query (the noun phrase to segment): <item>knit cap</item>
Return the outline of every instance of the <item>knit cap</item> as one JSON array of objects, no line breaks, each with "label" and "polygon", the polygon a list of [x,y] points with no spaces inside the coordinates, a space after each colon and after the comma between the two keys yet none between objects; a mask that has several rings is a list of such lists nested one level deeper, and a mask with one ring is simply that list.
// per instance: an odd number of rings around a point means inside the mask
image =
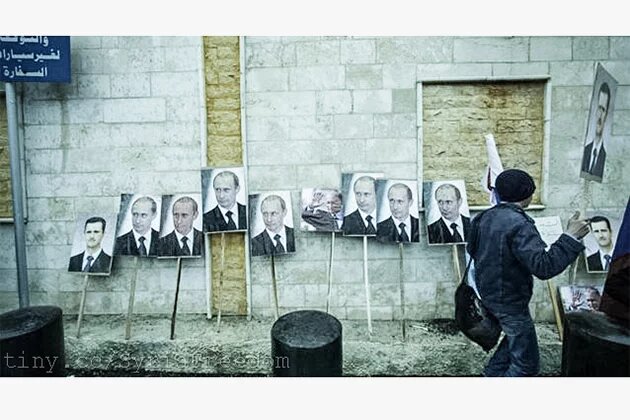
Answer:
[{"label": "knit cap", "polygon": [[500,173],[496,179],[495,185],[496,191],[502,201],[511,202],[519,202],[531,196],[534,192],[536,188],[534,181],[528,173],[522,170],[516,169],[509,169]]}]

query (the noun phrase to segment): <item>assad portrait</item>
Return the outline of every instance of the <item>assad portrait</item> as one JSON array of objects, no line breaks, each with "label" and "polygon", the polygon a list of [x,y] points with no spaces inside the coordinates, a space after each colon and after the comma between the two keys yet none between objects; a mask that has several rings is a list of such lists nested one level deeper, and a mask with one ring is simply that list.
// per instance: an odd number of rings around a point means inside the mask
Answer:
[{"label": "assad portrait", "polygon": [[277,255],[295,252],[295,240],[291,207],[290,191],[279,191],[274,193],[250,195],[250,203],[252,226],[250,230],[251,238],[250,251],[252,256]]},{"label": "assad portrait", "polygon": [[200,194],[186,194],[182,195],[166,195],[162,197],[162,224],[161,235],[159,243],[159,257],[200,257],[203,253],[203,234],[201,230],[201,219],[199,209]]},{"label": "assad portrait", "polygon": [[202,169],[201,173],[202,189],[203,194],[202,199],[204,207],[203,220],[203,232],[214,233],[232,231],[247,231],[246,189],[244,183],[244,168],[240,167],[233,168],[214,168]]},{"label": "assad portrait", "polygon": [[414,198],[417,187],[417,181],[407,180],[377,180],[377,195],[380,206],[377,215],[379,221],[377,225],[377,240],[384,243],[402,243],[419,242],[419,224],[417,202]]},{"label": "assad portrait", "polygon": [[158,257],[161,197],[139,194],[121,194],[121,201],[120,210],[118,218],[118,229],[115,242],[114,255],[119,256]]},{"label": "assad portrait", "polygon": [[450,244],[465,243],[470,229],[470,218],[465,192],[466,194],[464,180],[456,180],[452,181],[427,182],[423,188],[425,195],[424,199],[425,205],[428,209],[427,224],[428,245],[441,244]]},{"label": "assad portrait", "polygon": [[102,215],[80,214],[77,219],[72,251],[68,266],[68,271],[96,275],[105,276],[110,274],[112,262],[113,231],[113,223],[116,219],[116,216],[112,214]]}]

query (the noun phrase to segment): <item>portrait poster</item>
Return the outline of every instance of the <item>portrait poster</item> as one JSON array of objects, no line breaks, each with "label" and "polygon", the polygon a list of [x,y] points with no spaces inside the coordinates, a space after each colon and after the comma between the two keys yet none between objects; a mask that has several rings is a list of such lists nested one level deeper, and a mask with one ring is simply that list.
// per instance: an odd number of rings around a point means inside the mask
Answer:
[{"label": "portrait poster", "polygon": [[203,233],[243,232],[247,230],[247,191],[244,167],[223,167],[219,168],[202,168],[201,175],[203,214]]},{"label": "portrait poster", "polygon": [[252,256],[265,256],[286,254],[295,252],[295,238],[292,207],[290,191],[274,191],[249,196],[250,220],[251,226],[249,230],[250,234],[250,252]]},{"label": "portrait poster", "polygon": [[616,214],[606,211],[596,211],[594,212],[587,212],[587,217],[589,220],[589,227],[590,231],[583,239],[583,243],[585,247],[584,254],[586,265],[586,269],[588,273],[606,273],[608,270],[607,266],[612,260],[612,256],[621,224],[622,220],[622,215]]},{"label": "portrait poster", "polygon": [[354,173],[342,173],[342,185],[341,189],[343,198],[344,219],[343,224],[343,234],[346,236],[376,236],[377,213],[376,192],[376,180],[384,177],[383,172],[356,172]]},{"label": "portrait poster", "polygon": [[558,287],[562,310],[566,313],[577,311],[599,311],[599,307],[603,290],[603,285],[567,285]]},{"label": "portrait poster", "polygon": [[429,245],[448,245],[465,243],[470,229],[470,214],[464,180],[426,181],[423,186],[426,228],[427,236]]},{"label": "portrait poster", "polygon": [[204,237],[202,231],[202,219],[200,211],[201,207],[201,194],[197,193],[186,193],[188,194],[162,195],[161,224],[160,236],[158,254],[158,258],[197,258],[202,256],[204,251]]},{"label": "portrait poster", "polygon": [[317,187],[319,188],[303,188],[301,194],[301,205],[300,209],[301,213],[300,225],[300,229],[304,231],[316,232],[337,232],[341,231],[343,220],[343,203],[341,191],[338,189]]},{"label": "portrait poster", "polygon": [[123,193],[121,195],[114,249],[114,256],[158,257],[159,238],[161,214],[161,196],[156,195]]},{"label": "portrait poster", "polygon": [[610,75],[599,62],[596,69],[595,78],[592,91],[587,124],[587,128],[583,148],[580,177],[602,183],[605,163],[607,156],[610,150],[610,144],[615,100],[618,83],[611,74]]},{"label": "portrait poster", "polygon": [[376,181],[377,211],[377,238],[380,242],[387,243],[418,243],[420,235],[417,185],[417,181],[411,180],[397,180],[379,179]]},{"label": "portrait poster", "polygon": [[73,240],[68,267],[68,272],[75,272],[85,274],[92,276],[109,276],[111,272],[114,238],[116,227],[117,215],[114,213],[104,213],[95,212],[91,213],[82,213],[77,215]]}]

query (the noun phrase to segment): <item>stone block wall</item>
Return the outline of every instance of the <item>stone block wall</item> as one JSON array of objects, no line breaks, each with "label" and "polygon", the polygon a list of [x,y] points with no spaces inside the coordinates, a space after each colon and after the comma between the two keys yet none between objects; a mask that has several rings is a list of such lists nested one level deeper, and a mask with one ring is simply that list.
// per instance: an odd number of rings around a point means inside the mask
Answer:
[{"label": "stone block wall", "polygon": [[[32,304],[58,304],[67,313],[77,313],[83,277],[66,273],[76,214],[86,211],[117,212],[120,192],[151,192],[157,194],[200,191],[199,169],[203,166],[238,164],[246,146],[249,194],[277,190],[291,190],[295,224],[298,220],[300,189],[320,185],[338,187],[342,172],[382,171],[390,178],[414,179],[419,172],[417,82],[425,79],[519,76],[549,76],[551,82],[549,168],[545,176],[544,210],[529,212],[534,216],[559,215],[564,222],[585,201],[587,208],[622,212],[630,190],[630,72],[630,37],[245,37],[243,69],[246,91],[239,92],[235,38],[167,37],[72,37],[73,81],[69,84],[23,84],[20,89],[23,103],[28,216],[26,234]],[[402,267],[398,247],[369,241],[368,250],[372,318],[385,320],[402,318],[400,280],[404,285],[404,315],[408,320],[453,317],[453,293],[457,282],[450,247],[427,247],[425,231],[421,229],[421,242],[404,248]],[[296,254],[276,258],[280,311],[325,307],[331,235],[296,232]],[[604,183],[584,186],[578,176],[595,65],[600,61],[619,83]],[[344,320],[366,318],[361,239],[336,237],[331,312]],[[175,283],[175,261],[139,261],[136,312],[168,314],[172,308]],[[125,313],[130,278],[135,272],[133,260],[117,258],[110,278],[91,281],[86,313]],[[0,312],[18,307],[12,224],[0,224]],[[184,261],[179,311],[195,313],[206,312],[204,260]],[[254,317],[274,316],[270,259],[263,257],[251,258],[252,310]],[[236,235],[229,254],[227,293],[243,297],[244,252]],[[532,307],[537,320],[554,319],[546,285],[537,281]],[[576,281],[581,284],[602,283],[605,277],[586,273],[581,261]],[[226,302],[225,313],[243,313],[243,299]],[[246,136],[239,138],[240,117],[245,118]],[[568,282],[567,272],[554,279],[555,286]],[[213,267],[218,266],[216,237],[213,241]]]},{"label": "stone block wall", "polygon": [[[202,43],[200,37],[71,37],[72,82],[68,84],[22,84],[20,94],[23,100],[28,220],[26,227],[26,241],[31,304],[57,304],[67,313],[77,313],[84,277],[66,272],[72,244],[76,214],[83,212],[118,212],[120,193],[143,192],[159,194],[200,191],[199,171],[203,157],[201,121],[203,117],[202,84]],[[132,258],[115,258],[111,277],[91,279],[85,313],[126,313],[130,278],[138,271],[135,311],[148,313],[168,313],[173,304],[176,279],[176,260],[141,260],[135,268]],[[12,225],[4,224],[0,226],[0,310],[17,308],[14,241]],[[205,312],[205,273],[203,259],[183,261],[179,310],[183,312]]]},{"label": "stone block wall", "polygon": [[[294,221],[298,223],[300,189],[319,185],[339,187],[341,172],[382,171],[390,178],[416,179],[418,162],[416,82],[444,78],[482,78],[551,76],[551,114],[548,173],[544,174],[547,192],[544,210],[529,212],[533,216],[559,215],[564,222],[585,199],[587,209],[614,209],[621,212],[630,191],[630,165],[626,164],[630,151],[630,65],[630,38],[620,37],[249,37],[245,38],[246,114],[250,193],[287,189],[292,191]],[[450,247],[427,247],[426,232],[421,230],[421,243],[405,247],[402,268],[406,318],[453,317],[453,293],[457,282]],[[323,309],[326,303],[328,262],[331,238],[328,234],[296,232],[296,254],[276,259],[280,306],[283,311],[306,308]],[[619,81],[609,158],[603,184],[592,184],[587,195],[578,174],[596,62],[601,62]],[[366,317],[361,239],[336,237],[333,279],[332,312],[342,318],[360,319]],[[402,316],[400,285],[400,259],[397,245],[382,245],[370,240],[368,246],[372,317],[376,319],[398,319]],[[273,315],[270,262],[265,256],[252,258],[253,314]],[[531,309],[539,321],[554,319],[546,285],[537,281]],[[585,273],[583,259],[579,264],[577,282],[602,284],[604,276]],[[554,279],[554,286],[568,282],[567,271]],[[486,160],[485,154],[470,159]]]}]

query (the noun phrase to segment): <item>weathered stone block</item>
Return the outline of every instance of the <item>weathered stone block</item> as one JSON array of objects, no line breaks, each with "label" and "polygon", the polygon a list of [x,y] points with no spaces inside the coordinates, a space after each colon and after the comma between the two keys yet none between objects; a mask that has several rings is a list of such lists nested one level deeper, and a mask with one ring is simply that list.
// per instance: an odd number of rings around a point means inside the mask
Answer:
[{"label": "weathered stone block", "polygon": [[608,37],[573,37],[573,60],[589,59],[593,60],[598,59],[608,59],[610,50],[609,46],[610,42]]},{"label": "weathered stone block", "polygon": [[334,137],[343,139],[354,138],[369,138],[373,136],[373,119],[371,115],[353,115],[334,115]]},{"label": "weathered stone block", "polygon": [[164,98],[130,98],[128,99],[112,99],[103,101],[104,111],[104,121],[109,123],[116,122],[150,122],[165,121],[166,117],[166,103]]},{"label": "weathered stone block", "polygon": [[319,65],[328,64],[340,64],[340,41],[320,41],[318,42],[300,42],[296,43],[296,49],[297,65],[300,66]]},{"label": "weathered stone block", "polygon": [[289,86],[291,90],[304,91],[342,89],[345,87],[345,66],[307,66],[291,68],[289,79]]},{"label": "weathered stone block", "polygon": [[355,90],[352,92],[353,100],[353,111],[356,113],[388,113],[392,112],[392,90]]},{"label": "weathered stone block", "polygon": [[252,68],[247,73],[247,91],[252,92],[281,91],[287,91],[289,88],[289,70],[284,68]]},{"label": "weathered stone block", "polygon": [[383,87],[383,69],[381,65],[348,65],[345,70],[346,76],[346,89],[379,89]]},{"label": "weathered stone block", "polygon": [[106,98],[110,97],[110,82],[109,75],[81,75],[77,75],[78,95],[82,98]]},{"label": "weathered stone block", "polygon": [[327,91],[322,91],[317,93],[317,115],[334,114],[347,114],[351,112],[352,108],[352,100],[351,91],[343,90],[331,90]]},{"label": "weathered stone block", "polygon": [[453,51],[454,62],[483,62],[506,61],[510,62],[519,61],[523,62],[528,60],[529,50],[529,41],[525,38],[507,38],[493,37],[481,38],[471,37],[469,38],[458,38],[454,40]]},{"label": "weathered stone block", "polygon": [[572,39],[569,37],[530,37],[530,60],[535,61],[562,61],[571,60],[572,56]]},{"label": "weathered stone block", "polygon": [[382,75],[383,81],[382,88],[403,89],[415,88],[417,80],[416,75],[416,64],[387,64],[382,66]]},{"label": "weathered stone block", "polygon": [[144,74],[130,73],[128,74],[123,74],[119,75],[115,74],[110,76],[111,90],[111,97],[145,97],[150,96],[151,91],[150,74]]},{"label": "weathered stone block", "polygon": [[374,63],[376,58],[376,40],[345,40],[340,43],[341,49],[341,57],[340,62],[343,64],[357,64]]},{"label": "weathered stone block", "polygon": [[316,92],[283,92],[281,93],[253,93],[247,96],[246,106],[248,107],[248,115],[253,116],[287,116],[310,115],[315,114],[316,104]]},{"label": "weathered stone block", "polygon": [[289,139],[294,140],[307,140],[330,139],[333,134],[333,120],[332,116],[308,116],[304,117],[294,117],[289,119]]}]

